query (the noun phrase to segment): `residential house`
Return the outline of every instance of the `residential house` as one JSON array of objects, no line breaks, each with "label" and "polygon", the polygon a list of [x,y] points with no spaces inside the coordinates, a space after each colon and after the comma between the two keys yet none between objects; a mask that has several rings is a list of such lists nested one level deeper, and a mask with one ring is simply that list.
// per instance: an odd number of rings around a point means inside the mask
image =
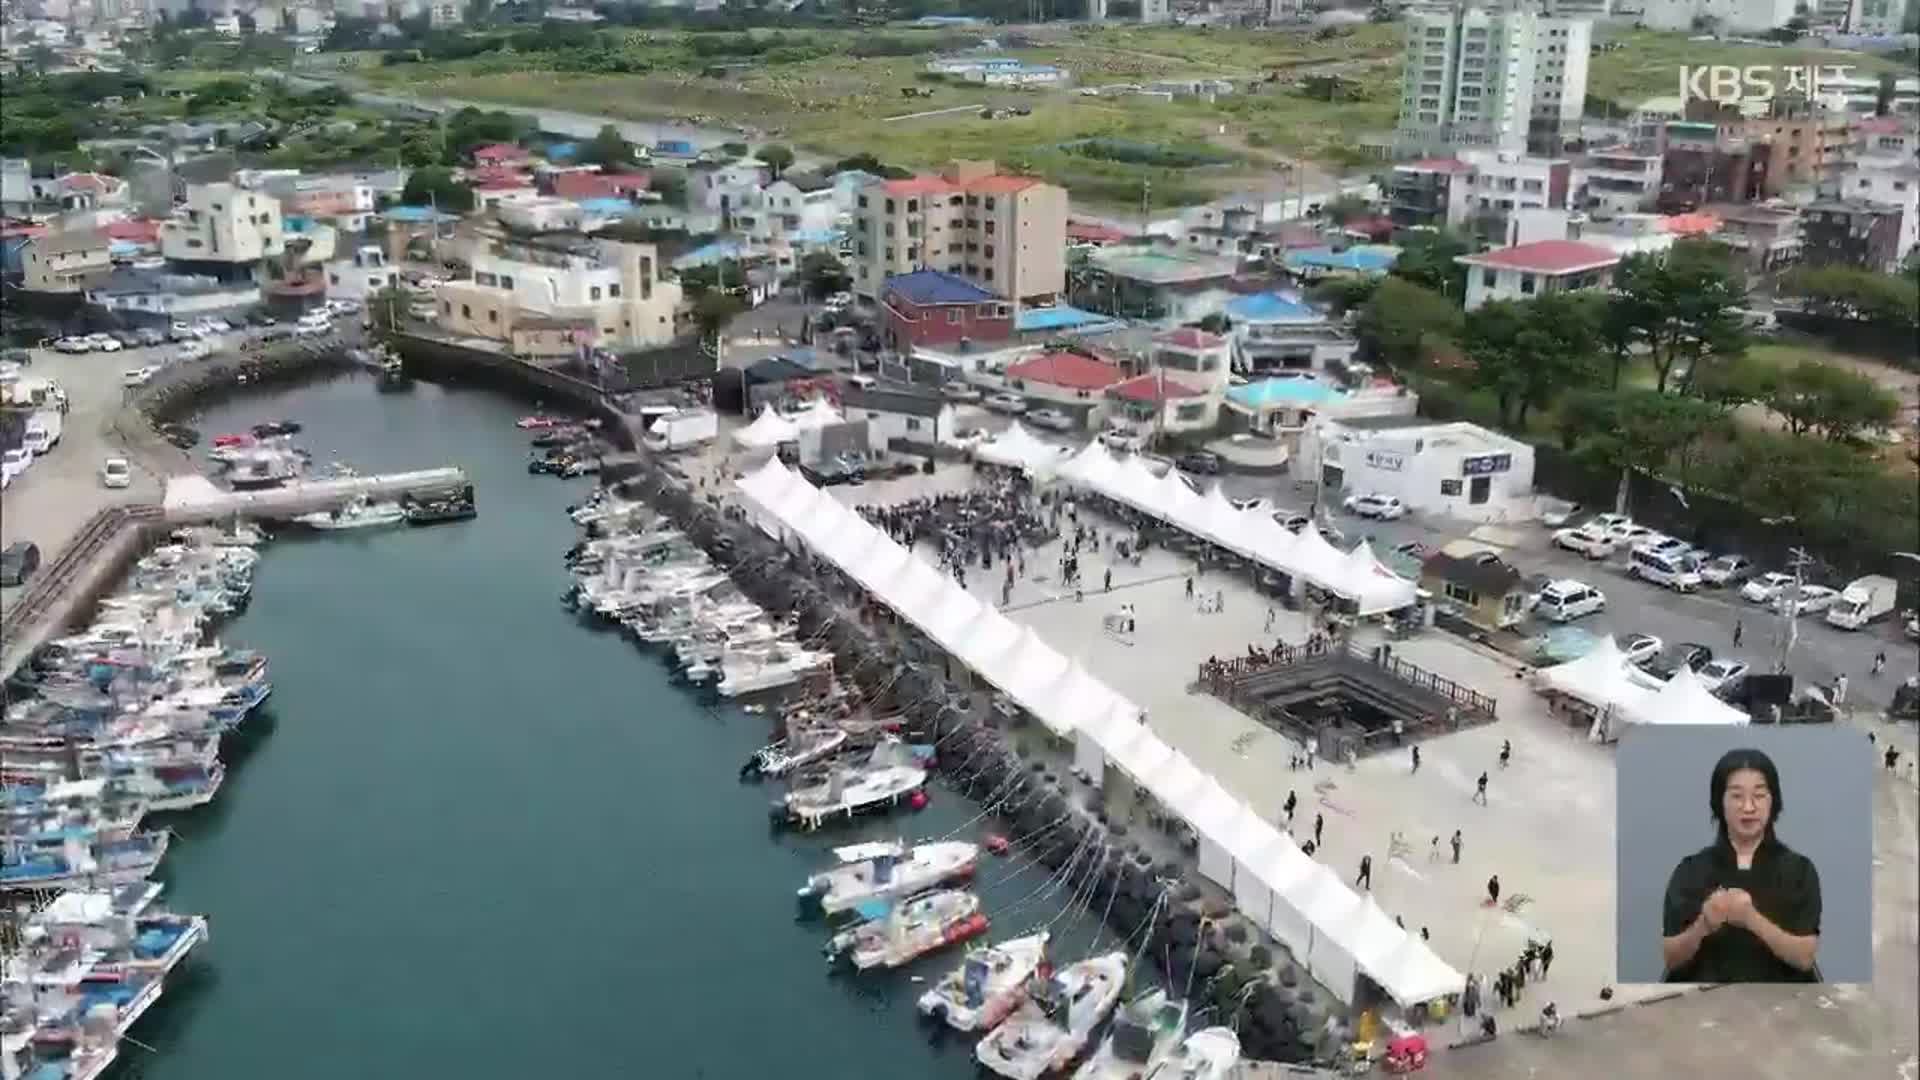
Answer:
[{"label": "residential house", "polygon": [[22,219],[0,219],[0,277],[9,285],[19,284],[24,277],[26,251],[33,241],[46,237],[52,230],[46,223]]},{"label": "residential house", "polygon": [[1161,368],[1112,385],[1106,392],[1110,402],[1109,425],[1133,432],[1152,441],[1164,436],[1202,435],[1213,431],[1219,423],[1221,398]]},{"label": "residential house", "polygon": [[1804,105],[1782,105],[1776,97],[1777,108],[1767,115],[1722,123],[1756,146],[1764,145],[1769,156],[1763,195],[1770,197],[1780,195],[1795,186],[1815,187],[1828,179],[1844,165],[1856,140],[1852,119],[1846,113]]},{"label": "residential house", "polygon": [[1847,266],[1888,274],[1898,268],[1903,222],[1902,207],[1887,204],[1835,199],[1815,202],[1804,209],[1801,215],[1804,262],[1811,266]]},{"label": "residential house", "polygon": [[926,268],[960,276],[1001,296],[1025,302],[1051,300],[1066,291],[1065,241],[1068,201],[1066,190],[1030,177],[999,174],[993,162],[955,160],[938,174],[875,182],[859,191],[854,214],[854,292],[874,297],[890,277]]},{"label": "residential house", "polygon": [[1822,194],[1831,198],[1890,206],[1899,209],[1900,221],[1893,263],[1902,264],[1920,243],[1920,165],[1910,158],[1876,157],[1853,161],[1822,185]]},{"label": "residential house", "polygon": [[1233,295],[1227,287],[1241,265],[1239,257],[1212,255],[1159,245],[1124,245],[1104,248],[1090,253],[1084,297],[1076,297],[1076,303],[1118,317],[1179,322],[1196,321],[1216,312]]},{"label": "residential house", "polygon": [[877,447],[901,447],[927,452],[942,444],[950,444],[957,435],[957,413],[954,406],[927,388],[904,383],[881,383],[871,387],[849,386],[842,392],[840,405],[847,422],[863,422],[867,425],[869,446]]},{"label": "residential house", "polygon": [[1357,349],[1357,341],[1326,313],[1292,295],[1264,292],[1241,297],[1226,304],[1224,312],[1232,326],[1237,369],[1251,377],[1278,372],[1313,372],[1350,361]]},{"label": "residential house", "polygon": [[1468,268],[1465,310],[1472,311],[1493,300],[1523,300],[1555,292],[1605,288],[1611,283],[1613,269],[1622,257],[1608,248],[1571,240],[1546,240],[1457,257],[1455,261]]},{"label": "residential house", "polygon": [[1034,403],[1057,409],[1092,427],[1094,413],[1103,409],[1108,401],[1106,392],[1127,378],[1126,372],[1120,365],[1079,352],[1046,351],[1011,364],[1004,370],[1007,387]]},{"label": "residential house", "polygon": [[1389,196],[1389,215],[1396,226],[1404,227],[1454,228],[1462,224],[1471,205],[1470,195],[1474,171],[1473,166],[1457,158],[1443,156],[1394,165]]},{"label": "residential house", "polygon": [[110,251],[110,241],[104,230],[82,230],[69,232],[55,232],[29,239],[22,250],[22,272],[24,288],[31,292],[69,294],[78,294],[110,274],[113,268]]},{"label": "residential house", "polygon": [[1519,625],[1528,616],[1528,589],[1523,575],[1491,549],[1481,548],[1475,550],[1442,550],[1429,555],[1420,568],[1420,584],[1422,589],[1439,599],[1441,605],[1474,626],[1487,631],[1505,630]]},{"label": "residential house", "polygon": [[889,277],[880,293],[883,329],[882,338],[888,348],[904,354],[919,346],[954,345],[963,342],[984,344],[1003,341],[1012,336],[1014,327],[1013,306],[997,295],[961,277],[935,270],[923,270]]},{"label": "residential house", "polygon": [[1911,115],[1887,115],[1863,118],[1855,124],[1856,141],[1851,153],[1853,158],[1891,158],[1912,163],[1920,153],[1920,120]]},{"label": "residential house", "polygon": [[121,316],[145,316],[155,321],[187,319],[240,311],[260,305],[262,298],[261,286],[250,280],[136,270],[118,270],[87,287],[84,300],[90,305]]},{"label": "residential house", "polygon": [[1712,204],[1749,202],[1763,198],[1772,185],[1768,177],[1774,159],[1769,147],[1707,121],[1677,121],[1665,124],[1659,193],[1655,207],[1663,213],[1682,213]]},{"label": "residential house", "polygon": [[1576,208],[1604,215],[1635,213],[1653,208],[1661,193],[1663,158],[1660,154],[1638,150],[1630,147],[1613,147],[1593,150],[1582,158],[1574,169],[1573,188],[1577,193]]},{"label": "residential house", "polygon": [[364,302],[382,290],[399,284],[399,272],[378,245],[367,244],[357,247],[350,257],[329,262],[324,265],[326,283],[325,292],[329,299],[340,299]]},{"label": "residential house", "polygon": [[529,163],[532,155],[526,148],[511,144],[496,143],[481,146],[472,150],[469,155],[476,167],[484,168],[523,167]]},{"label": "residential house", "polygon": [[1572,189],[1572,162],[1566,159],[1533,157],[1511,152],[1469,151],[1459,155],[1473,170],[1466,194],[1469,204],[1461,221],[1484,236],[1497,241],[1507,235],[1509,217],[1516,211],[1535,209],[1566,209]]},{"label": "residential house", "polygon": [[732,231],[735,215],[756,202],[761,189],[768,179],[771,168],[765,163],[751,157],[728,162],[700,162],[687,168],[687,204],[690,212],[702,215],[704,231],[709,226],[720,231]]},{"label": "residential house", "polygon": [[1767,274],[1784,269],[1801,260],[1803,244],[1799,210],[1766,208],[1744,204],[1712,207],[1711,212],[1720,219],[1720,227],[1714,238],[1737,252],[1748,273]]},{"label": "residential house", "polygon": [[593,344],[605,348],[647,347],[669,343],[675,336],[674,316],[682,296],[679,283],[662,277],[654,245],[573,239],[569,240],[497,244],[490,251],[473,255],[472,277],[443,284],[438,291],[440,327],[452,333],[507,342],[520,318],[590,319],[597,328]]},{"label": "residential house", "polygon": [[280,200],[265,193],[244,190],[231,183],[190,185],[184,202],[162,226],[160,240],[162,255],[176,266],[212,276],[226,278],[250,277],[263,260],[281,255],[284,246]]}]

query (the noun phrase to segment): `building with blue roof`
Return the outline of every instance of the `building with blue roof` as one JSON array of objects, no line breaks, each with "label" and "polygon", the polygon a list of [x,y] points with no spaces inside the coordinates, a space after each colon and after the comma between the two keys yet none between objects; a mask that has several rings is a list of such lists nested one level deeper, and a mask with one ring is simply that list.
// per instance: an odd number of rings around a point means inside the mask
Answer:
[{"label": "building with blue roof", "polygon": [[1330,276],[1358,276],[1377,277],[1385,275],[1397,261],[1401,248],[1391,245],[1357,245],[1337,251],[1331,247],[1300,249],[1286,252],[1283,258],[1287,271],[1305,279],[1313,280]]},{"label": "building with blue roof", "polygon": [[886,278],[879,298],[884,314],[884,336],[889,348],[905,353],[915,346],[934,347],[1003,342],[1014,336],[1014,306],[1001,297],[957,275],[935,270],[921,270]]},{"label": "building with blue roof", "polygon": [[1238,298],[1225,304],[1224,313],[1234,324],[1302,324],[1321,325],[1326,322],[1326,316],[1316,308],[1294,296],[1270,292],[1263,292]]}]

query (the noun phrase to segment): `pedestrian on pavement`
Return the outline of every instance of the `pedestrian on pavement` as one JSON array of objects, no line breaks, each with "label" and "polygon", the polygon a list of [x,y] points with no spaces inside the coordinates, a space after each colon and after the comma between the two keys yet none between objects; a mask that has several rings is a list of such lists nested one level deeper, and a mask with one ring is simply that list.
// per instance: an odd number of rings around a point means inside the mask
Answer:
[{"label": "pedestrian on pavement", "polygon": [[1421,753],[1418,745],[1411,746],[1411,762],[1412,764],[1411,773],[1417,773],[1421,764]]},{"label": "pedestrian on pavement", "polygon": [[1293,790],[1289,790],[1288,795],[1283,805],[1284,813],[1289,826],[1292,822],[1297,804],[1297,795]]},{"label": "pedestrian on pavement", "polygon": [[1512,752],[1510,740],[1503,740],[1502,747],[1499,756],[1499,764],[1503,769],[1509,766]]},{"label": "pedestrian on pavement", "polygon": [[1316,813],[1314,824],[1314,842],[1317,846],[1321,843],[1324,824],[1324,815],[1320,813]]},{"label": "pedestrian on pavement", "polygon": [[1901,753],[1899,749],[1893,745],[1889,745],[1886,750],[1883,757],[1885,768],[1889,771],[1895,771],[1897,767],[1897,763]]},{"label": "pedestrian on pavement", "polygon": [[1833,685],[1833,705],[1840,708],[1845,705],[1848,686],[1848,678],[1844,673],[1836,676]]},{"label": "pedestrian on pavement", "polygon": [[1511,976],[1509,972],[1503,971],[1497,976],[1495,984],[1496,994],[1503,1007],[1511,1007],[1512,1003],[1511,994]]},{"label": "pedestrian on pavement", "polygon": [[1265,621],[1264,632],[1271,632],[1274,626],[1276,618],[1276,610],[1270,605],[1266,614]]},{"label": "pedestrian on pavement", "polygon": [[1542,982],[1546,980],[1553,958],[1553,949],[1551,941],[1547,941],[1541,948],[1538,954],[1539,978]]},{"label": "pedestrian on pavement", "polygon": [[1430,845],[1429,863],[1440,861],[1440,844],[1441,838],[1437,834],[1432,837]]},{"label": "pedestrian on pavement", "polygon": [[1185,595],[1186,599],[1191,600],[1194,598],[1195,590],[1193,577],[1189,576],[1185,582]]},{"label": "pedestrian on pavement", "polygon": [[1488,897],[1487,906],[1497,906],[1501,887],[1497,874],[1490,877],[1487,883],[1487,889]]},{"label": "pedestrian on pavement", "polygon": [[1312,857],[1317,849],[1317,845],[1314,841],[1310,840],[1302,844],[1302,850],[1305,855]]},{"label": "pedestrian on pavement", "polygon": [[1103,580],[1103,591],[1107,592],[1111,592],[1112,586],[1112,570],[1109,568],[1104,571]]},{"label": "pedestrian on pavement", "polygon": [[1359,870],[1355,883],[1355,888],[1362,888],[1370,890],[1371,870],[1372,865],[1370,855],[1363,855],[1359,865]]},{"label": "pedestrian on pavement", "polygon": [[1430,941],[1430,935],[1428,927],[1422,926],[1420,930],[1420,935],[1423,942],[1427,942]]},{"label": "pedestrian on pavement", "polygon": [[1887,657],[1886,652],[1882,649],[1876,653],[1872,665],[1871,674],[1877,676],[1882,673],[1886,666],[1887,662]]},{"label": "pedestrian on pavement", "polygon": [[1452,855],[1452,863],[1457,866],[1460,862],[1463,843],[1462,832],[1457,828],[1453,833],[1450,840]]},{"label": "pedestrian on pavement", "polygon": [[1476,790],[1473,801],[1484,806],[1488,805],[1487,796],[1488,775],[1484,770],[1477,779]]},{"label": "pedestrian on pavement", "polygon": [[1737,618],[1735,626],[1732,633],[1732,644],[1736,649],[1742,645],[1744,627],[1743,620]]}]

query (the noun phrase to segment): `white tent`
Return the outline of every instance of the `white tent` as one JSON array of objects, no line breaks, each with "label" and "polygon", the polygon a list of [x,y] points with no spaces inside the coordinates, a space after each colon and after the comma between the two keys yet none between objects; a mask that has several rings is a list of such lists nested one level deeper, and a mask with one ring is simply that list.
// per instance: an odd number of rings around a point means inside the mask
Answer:
[{"label": "white tent", "polygon": [[1624,718],[1633,723],[1653,725],[1744,725],[1750,722],[1749,715],[1716,697],[1700,680],[1692,669],[1682,666],[1661,689],[1623,707]]},{"label": "white tent", "polygon": [[1345,580],[1335,591],[1355,599],[1358,613],[1363,616],[1377,614],[1406,607],[1415,601],[1417,593],[1415,584],[1395,573],[1380,561],[1368,541],[1363,540],[1344,558]]},{"label": "white tent", "polygon": [[1045,442],[1035,437],[1021,424],[1015,423],[999,435],[975,448],[975,456],[979,459],[997,465],[1021,470],[1037,480],[1051,479],[1059,468],[1071,461],[1068,448]]},{"label": "white tent", "polygon": [[1434,953],[1428,945],[1415,934],[1402,933],[1400,943],[1383,958],[1373,960],[1366,969],[1367,974],[1404,1008],[1464,992],[1465,981],[1461,974]]},{"label": "white tent", "polygon": [[844,416],[832,402],[822,396],[811,400],[807,406],[791,416],[791,421],[799,431],[812,430],[844,423]]},{"label": "white tent", "polygon": [[1200,797],[1196,801],[1194,815],[1188,820],[1198,839],[1198,869],[1201,874],[1230,892],[1233,890],[1236,873],[1235,861],[1228,849],[1234,831],[1240,827],[1245,806],[1209,777]]},{"label": "white tent", "polygon": [[776,412],[769,406],[765,406],[752,424],[734,433],[733,438],[740,445],[751,450],[770,450],[776,448],[780,443],[794,441],[799,435],[799,427]]},{"label": "white tent", "polygon": [[1648,692],[1630,681],[1626,671],[1626,662],[1611,635],[1602,635],[1591,650],[1573,661],[1541,669],[1535,675],[1538,685],[1578,699],[1597,709],[1635,704],[1648,696]]}]

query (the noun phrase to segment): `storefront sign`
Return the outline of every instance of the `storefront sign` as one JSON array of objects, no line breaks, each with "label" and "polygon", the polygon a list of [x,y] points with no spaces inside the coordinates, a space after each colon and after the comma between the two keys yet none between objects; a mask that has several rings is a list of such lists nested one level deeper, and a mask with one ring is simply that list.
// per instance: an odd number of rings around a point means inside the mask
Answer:
[{"label": "storefront sign", "polygon": [[1370,467],[1385,471],[1402,471],[1404,464],[1404,455],[1398,452],[1381,450],[1368,450],[1365,456],[1366,464]]},{"label": "storefront sign", "polygon": [[1462,475],[1469,477],[1482,476],[1509,471],[1512,464],[1512,453],[1498,453],[1468,456],[1462,459]]}]

